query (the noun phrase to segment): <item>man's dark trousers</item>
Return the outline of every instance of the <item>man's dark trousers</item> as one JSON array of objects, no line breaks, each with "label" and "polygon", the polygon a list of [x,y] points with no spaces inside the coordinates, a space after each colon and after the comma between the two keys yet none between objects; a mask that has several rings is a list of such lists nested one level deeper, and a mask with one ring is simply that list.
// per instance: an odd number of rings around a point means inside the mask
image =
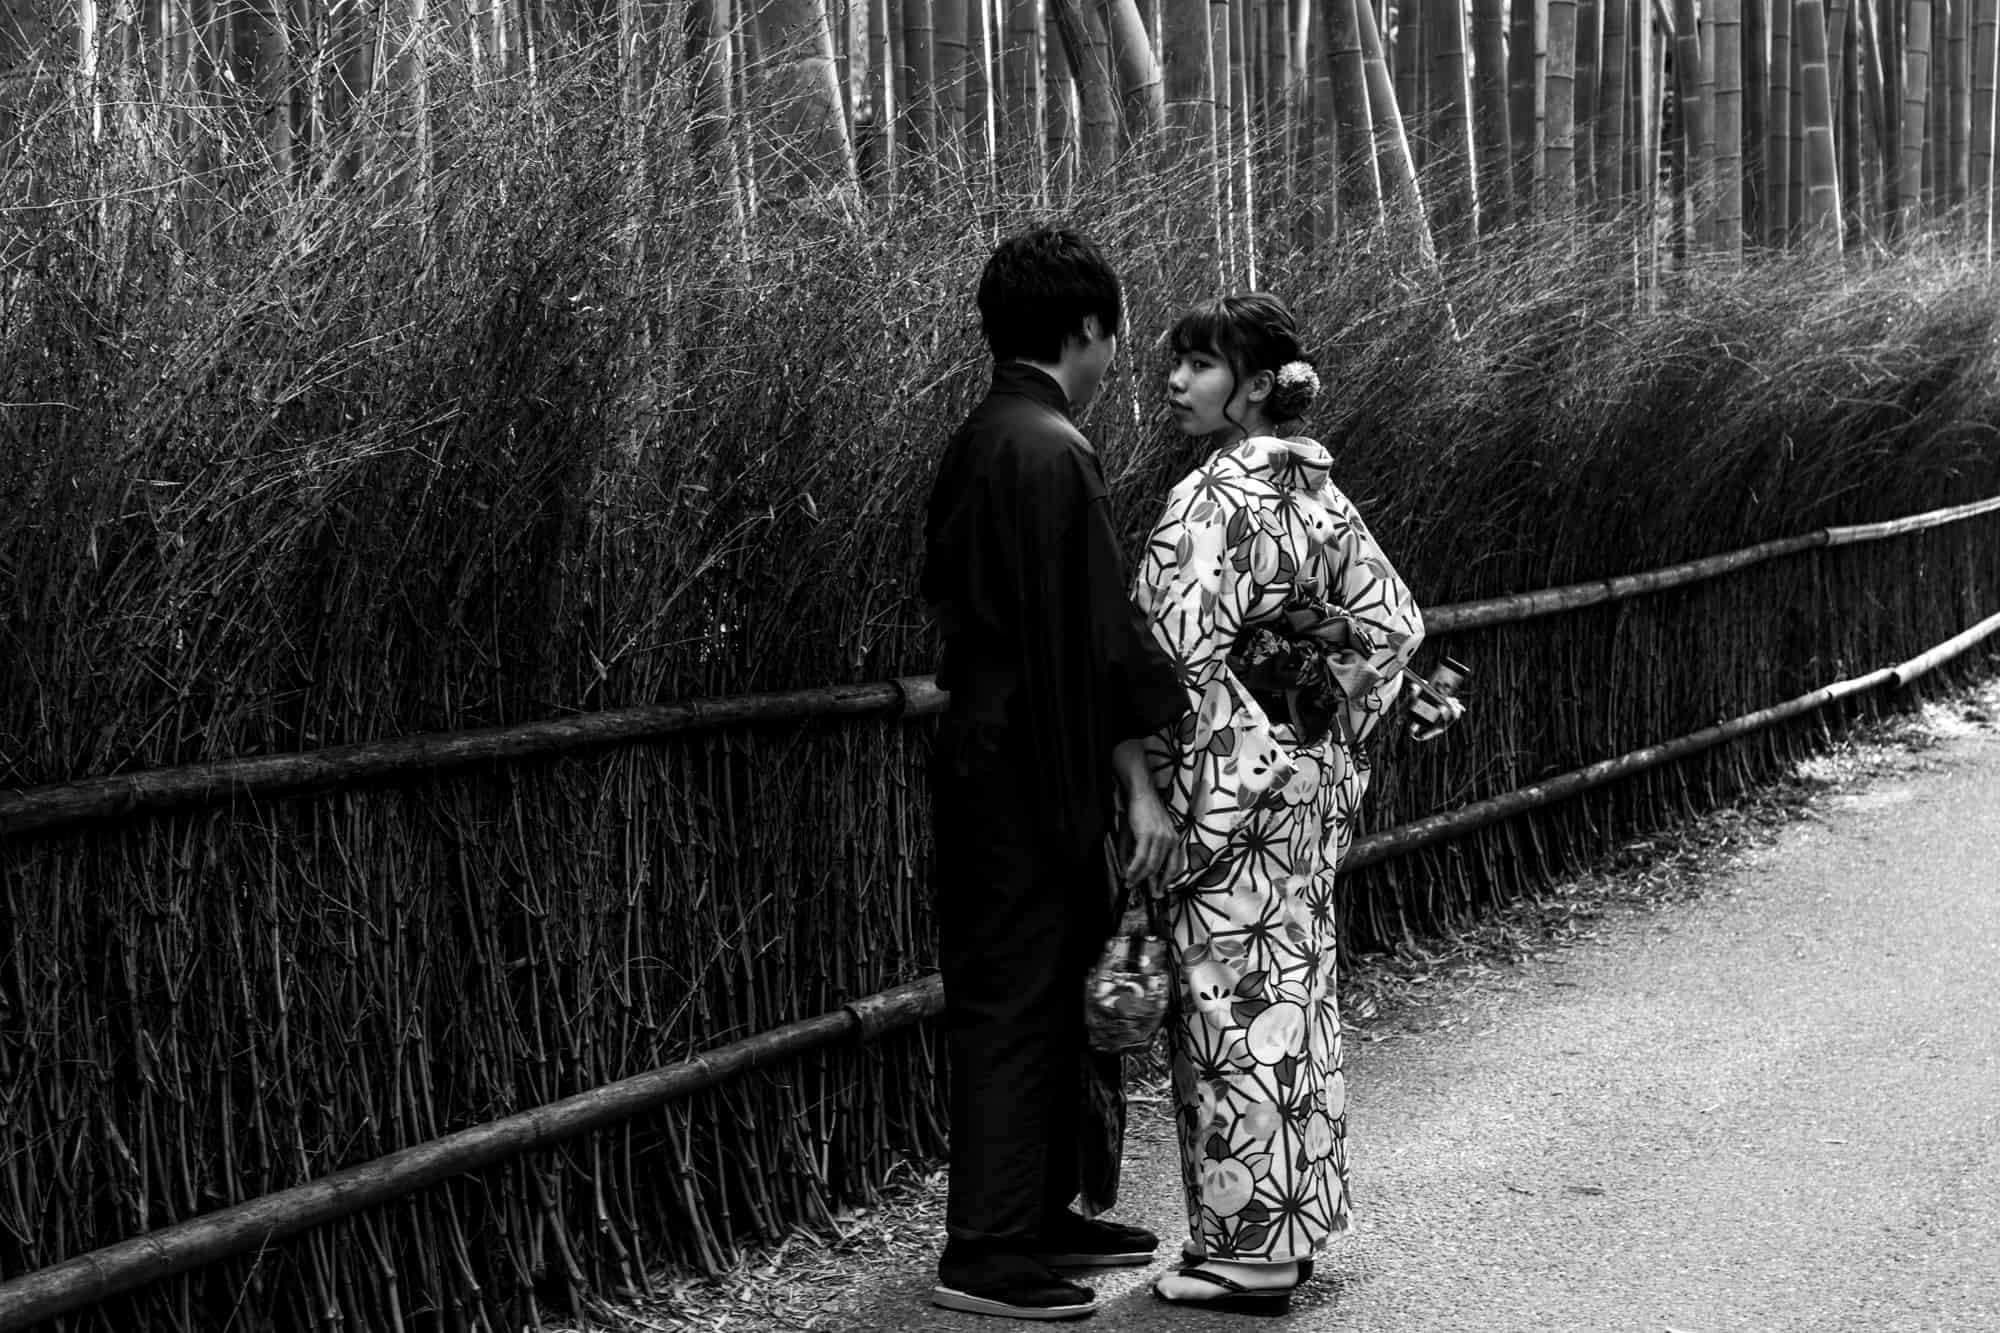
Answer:
[{"label": "man's dark trousers", "polygon": [[1085,1043],[1082,980],[1111,926],[1112,903],[1101,843],[1081,847],[1054,837],[1037,821],[1033,771],[1019,728],[949,715],[941,720],[932,765],[933,825],[937,847],[936,892],[950,1079],[950,1140],[947,1236],[1029,1249],[1044,1218],[1065,1209],[1078,1192],[1078,1139]]}]

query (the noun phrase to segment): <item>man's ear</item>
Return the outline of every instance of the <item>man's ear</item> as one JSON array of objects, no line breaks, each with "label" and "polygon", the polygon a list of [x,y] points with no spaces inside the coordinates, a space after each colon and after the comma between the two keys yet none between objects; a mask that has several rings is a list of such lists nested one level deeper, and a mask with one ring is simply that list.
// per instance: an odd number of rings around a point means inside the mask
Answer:
[{"label": "man's ear", "polygon": [[1104,338],[1106,333],[1099,318],[1093,314],[1084,314],[1082,323],[1081,334],[1072,335],[1086,345]]}]

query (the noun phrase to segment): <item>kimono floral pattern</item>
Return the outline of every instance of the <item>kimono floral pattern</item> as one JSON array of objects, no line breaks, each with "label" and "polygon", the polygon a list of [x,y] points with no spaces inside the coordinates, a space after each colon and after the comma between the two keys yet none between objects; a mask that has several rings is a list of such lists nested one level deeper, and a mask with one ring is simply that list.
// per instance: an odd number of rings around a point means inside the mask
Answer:
[{"label": "kimono floral pattern", "polygon": [[[1165,895],[1180,994],[1168,1027],[1190,1233],[1210,1257],[1275,1262],[1304,1258],[1350,1225],[1343,1055],[1335,981],[1334,881],[1370,777],[1366,740],[1400,695],[1401,672],[1421,642],[1424,627],[1413,599],[1350,502],[1329,482],[1331,456],[1312,440],[1252,437],[1219,454],[1176,486],[1148,542],[1134,592],[1160,643],[1174,658],[1193,710],[1149,745],[1153,775],[1184,838]],[[1276,702],[1306,694],[1318,721],[1305,726]]]}]

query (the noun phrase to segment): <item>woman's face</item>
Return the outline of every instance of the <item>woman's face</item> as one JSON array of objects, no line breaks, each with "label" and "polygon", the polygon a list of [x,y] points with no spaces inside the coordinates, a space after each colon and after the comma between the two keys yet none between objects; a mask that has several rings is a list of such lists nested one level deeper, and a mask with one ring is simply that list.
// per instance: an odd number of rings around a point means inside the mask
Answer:
[{"label": "woman's face", "polygon": [[1192,349],[1178,353],[1168,379],[1168,397],[1175,424],[1184,434],[1199,436],[1223,432],[1242,432],[1251,420],[1248,381],[1239,383],[1238,377],[1225,359],[1210,350]]}]

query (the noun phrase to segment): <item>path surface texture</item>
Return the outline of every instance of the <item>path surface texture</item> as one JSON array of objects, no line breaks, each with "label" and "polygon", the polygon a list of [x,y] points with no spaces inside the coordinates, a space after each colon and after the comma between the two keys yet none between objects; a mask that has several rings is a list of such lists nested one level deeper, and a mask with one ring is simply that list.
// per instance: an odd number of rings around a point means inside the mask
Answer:
[{"label": "path surface texture", "polygon": [[[1245,1319],[1162,1304],[1147,1287],[1161,1265],[1097,1275],[1101,1307],[1078,1330],[1283,1328],[1401,1333],[1640,1330],[1646,1333],[1863,1333],[2000,1332],[2000,731],[1966,727],[1894,772],[1848,786],[1681,902],[1608,914],[1592,943],[1548,951],[1494,970],[1456,996],[1437,1030],[1355,1041],[1349,1063],[1356,1233],[1323,1254],[1318,1277],[1279,1319]],[[1184,1232],[1170,1138],[1159,1105],[1136,1106],[1121,1214],[1161,1232],[1163,1261]],[[848,1326],[859,1329],[991,1330],[1028,1325],[939,1311],[927,1305],[928,1267],[881,1274]]]}]

